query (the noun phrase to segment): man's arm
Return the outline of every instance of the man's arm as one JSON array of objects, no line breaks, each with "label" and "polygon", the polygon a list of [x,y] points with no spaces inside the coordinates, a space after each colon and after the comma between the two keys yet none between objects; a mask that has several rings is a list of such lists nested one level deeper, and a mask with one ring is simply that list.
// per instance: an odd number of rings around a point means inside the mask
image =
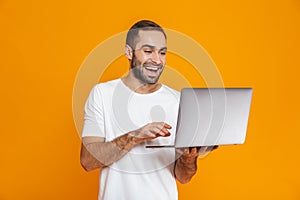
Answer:
[{"label": "man's arm", "polygon": [[178,181],[183,184],[188,183],[196,173],[197,171],[197,159],[199,156],[203,157],[205,156],[211,151],[217,148],[217,146],[213,147],[200,147],[198,150],[196,147],[192,148],[187,148],[182,151],[183,150],[177,149],[177,151],[176,152],[180,154],[180,157],[176,160],[175,165],[175,176]]},{"label": "man's arm", "polygon": [[171,129],[171,126],[163,122],[154,122],[148,124],[137,130],[130,132],[119,137],[109,142],[105,142],[104,138],[98,137],[83,137],[82,141],[82,145],[80,158],[81,164],[86,171],[91,171],[91,170],[99,168],[100,170],[105,167],[110,165],[121,158],[129,151],[135,146],[147,140],[151,140],[160,137],[166,137],[170,135],[169,129]]}]

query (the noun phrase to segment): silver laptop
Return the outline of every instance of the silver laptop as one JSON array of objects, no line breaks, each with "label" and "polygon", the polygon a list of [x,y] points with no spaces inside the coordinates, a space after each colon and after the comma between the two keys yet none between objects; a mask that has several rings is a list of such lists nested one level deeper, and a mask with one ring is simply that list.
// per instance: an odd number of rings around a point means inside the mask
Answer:
[{"label": "silver laptop", "polygon": [[184,88],[181,92],[179,110],[176,131],[175,145],[171,146],[147,146],[147,148],[170,147],[180,148],[189,147],[214,146],[219,145],[242,144],[245,142],[249,114],[252,95],[252,88]]}]

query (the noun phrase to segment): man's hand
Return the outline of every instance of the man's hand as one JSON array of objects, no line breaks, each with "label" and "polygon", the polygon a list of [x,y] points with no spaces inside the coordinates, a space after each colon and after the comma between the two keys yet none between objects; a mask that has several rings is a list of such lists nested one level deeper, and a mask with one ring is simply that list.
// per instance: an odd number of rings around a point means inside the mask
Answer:
[{"label": "man's hand", "polygon": [[218,148],[218,146],[211,146],[207,147],[193,147],[182,149],[176,149],[176,151],[180,156],[176,161],[175,169],[175,173],[176,177],[181,183],[185,183],[189,182],[196,172],[197,170],[197,158],[199,157],[203,158],[204,157],[210,152]]},{"label": "man's hand", "polygon": [[156,138],[159,137],[167,137],[171,135],[169,131],[172,127],[168,124],[163,122],[154,122],[147,124],[139,129],[136,130],[129,133],[129,134],[135,138],[135,142],[138,143],[140,143],[147,140],[151,140]]},{"label": "man's hand", "polygon": [[194,147],[186,148],[182,150],[183,149],[176,149],[176,152],[181,155],[179,156],[183,158],[181,159],[187,163],[192,163],[195,159],[199,157],[202,158],[209,154],[212,151],[218,148],[218,146],[206,146],[202,147]]}]

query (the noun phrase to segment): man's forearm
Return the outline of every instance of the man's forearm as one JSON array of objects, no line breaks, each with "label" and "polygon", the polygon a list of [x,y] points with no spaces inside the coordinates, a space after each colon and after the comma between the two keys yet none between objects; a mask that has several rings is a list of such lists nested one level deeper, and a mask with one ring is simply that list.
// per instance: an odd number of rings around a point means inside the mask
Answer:
[{"label": "man's forearm", "polygon": [[191,162],[187,162],[181,157],[177,159],[175,165],[175,175],[178,181],[183,184],[189,182],[194,175],[196,174],[197,170],[197,158],[196,158]]},{"label": "man's forearm", "polygon": [[93,137],[91,140],[86,138],[83,142],[81,153],[81,163],[84,168],[88,171],[99,168],[102,168],[110,165],[121,158],[136,145],[141,143],[147,140],[152,140],[158,137],[168,137],[171,133],[167,130],[172,128],[167,123],[161,122],[152,122],[136,130],[132,131],[117,138],[109,142],[105,142],[103,137],[100,141],[96,139],[96,142]]},{"label": "man's forearm", "polygon": [[81,154],[82,163],[85,169],[88,171],[98,168],[102,169],[103,168],[110,165],[121,158],[129,151],[138,143],[131,133],[127,133],[109,142],[96,142],[84,143],[82,149]]}]

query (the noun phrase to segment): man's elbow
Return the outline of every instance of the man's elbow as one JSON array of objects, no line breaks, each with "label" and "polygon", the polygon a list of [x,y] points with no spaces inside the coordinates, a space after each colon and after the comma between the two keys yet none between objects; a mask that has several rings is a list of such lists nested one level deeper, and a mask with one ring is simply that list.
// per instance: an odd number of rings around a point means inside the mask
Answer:
[{"label": "man's elbow", "polygon": [[81,158],[80,161],[81,165],[84,170],[88,172],[93,170],[94,169],[92,165],[85,160],[86,159]]},{"label": "man's elbow", "polygon": [[80,156],[80,160],[81,166],[82,166],[84,170],[88,172],[93,170],[99,168],[99,164],[97,160],[91,155],[89,151],[88,152],[86,148],[83,144],[81,149]]},{"label": "man's elbow", "polygon": [[101,171],[101,169],[107,167],[105,166],[98,161],[97,162],[94,160],[90,160],[83,157],[81,157],[80,160],[81,166],[82,166],[84,170],[88,172],[96,169],[100,169]]}]

